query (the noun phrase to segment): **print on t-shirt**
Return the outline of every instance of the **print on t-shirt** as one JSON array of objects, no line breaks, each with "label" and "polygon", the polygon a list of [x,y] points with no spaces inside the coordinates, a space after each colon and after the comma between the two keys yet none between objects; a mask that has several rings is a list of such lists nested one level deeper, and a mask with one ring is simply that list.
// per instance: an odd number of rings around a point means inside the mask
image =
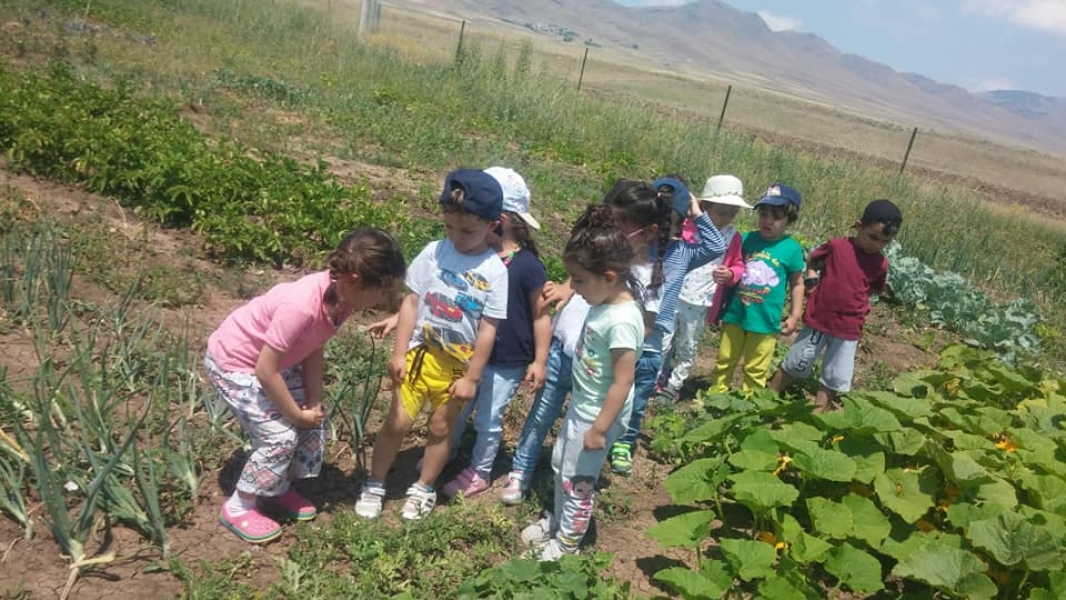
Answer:
[{"label": "print on t-shirt", "polygon": [[[780,268],[780,262],[765,251],[751,255],[746,264],[744,273],[739,283],[737,291],[741,300],[745,305],[762,304],[766,295],[780,284],[780,279],[774,266]],[[766,264],[768,260],[772,264]]]}]

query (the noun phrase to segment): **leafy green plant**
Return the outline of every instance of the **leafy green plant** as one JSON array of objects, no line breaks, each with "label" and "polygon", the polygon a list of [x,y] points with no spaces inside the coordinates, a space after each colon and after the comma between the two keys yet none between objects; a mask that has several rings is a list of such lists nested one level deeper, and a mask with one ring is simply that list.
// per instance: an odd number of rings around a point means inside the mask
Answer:
[{"label": "leafy green plant", "polygon": [[603,574],[611,560],[611,555],[603,553],[588,555],[564,556],[557,562],[543,562],[527,559],[512,559],[491,568],[464,582],[458,589],[457,597],[461,599],[486,598],[511,599],[526,598],[589,600],[625,599],[632,598],[629,583],[621,583]]},{"label": "leafy green plant", "polygon": [[[1066,566],[1066,472],[1059,457],[1066,451],[1066,432],[1059,423],[1066,417],[1066,380],[1031,368],[1010,369],[988,352],[952,345],[944,351],[937,369],[904,374],[893,380],[893,391],[855,392],[844,396],[842,411],[813,415],[805,404],[758,395],[745,399],[728,396],[705,397],[711,415],[684,437],[704,443],[704,455],[671,473],[664,484],[676,502],[710,506],[665,519],[647,533],[664,545],[691,548],[696,554],[698,569],[670,568],[655,577],[686,598],[718,597],[739,588],[765,598],[816,597],[821,589],[845,589],[857,597],[879,593],[890,579],[903,593],[978,598],[1051,597],[1063,588],[1059,574]],[[704,541],[712,534],[720,540],[717,553],[706,554]],[[730,508],[737,504],[747,509],[742,515]]]}]

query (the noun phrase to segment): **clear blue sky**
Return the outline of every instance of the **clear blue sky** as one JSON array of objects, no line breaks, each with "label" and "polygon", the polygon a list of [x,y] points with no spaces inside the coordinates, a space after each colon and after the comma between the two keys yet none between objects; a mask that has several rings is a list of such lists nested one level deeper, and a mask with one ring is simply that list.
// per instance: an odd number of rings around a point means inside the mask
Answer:
[{"label": "clear blue sky", "polygon": [[[901,71],[915,72],[940,82],[955,84],[974,91],[993,89],[1024,89],[1048,95],[1066,97],[1066,0],[724,0],[729,4],[744,11],[759,12],[772,30],[793,29],[816,34],[842,51],[861,55]],[[626,6],[681,5],[692,0],[613,0]]]}]

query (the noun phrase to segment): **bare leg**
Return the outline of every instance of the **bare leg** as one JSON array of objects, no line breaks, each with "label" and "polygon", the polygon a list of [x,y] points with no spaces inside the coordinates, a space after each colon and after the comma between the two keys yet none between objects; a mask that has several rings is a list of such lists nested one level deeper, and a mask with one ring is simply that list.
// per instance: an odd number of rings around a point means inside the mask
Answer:
[{"label": "bare leg", "polygon": [[448,462],[452,428],[462,410],[464,404],[460,402],[449,401],[432,413],[428,422],[428,434],[423,459],[421,475],[418,483],[428,487],[433,487],[441,472]]},{"label": "bare leg", "polygon": [[394,390],[392,402],[389,415],[378,434],[375,441],[371,463],[371,470],[370,479],[383,482],[395,459],[404,438],[411,428],[413,423],[403,407],[398,390]]},{"label": "bare leg", "polygon": [[837,398],[837,392],[820,385],[815,397],[815,407],[814,412],[821,413],[837,410],[840,408]]},{"label": "bare leg", "polygon": [[794,379],[783,370],[778,368],[774,375],[768,383],[768,387],[775,392],[779,394],[783,392],[790,385],[793,380]]}]

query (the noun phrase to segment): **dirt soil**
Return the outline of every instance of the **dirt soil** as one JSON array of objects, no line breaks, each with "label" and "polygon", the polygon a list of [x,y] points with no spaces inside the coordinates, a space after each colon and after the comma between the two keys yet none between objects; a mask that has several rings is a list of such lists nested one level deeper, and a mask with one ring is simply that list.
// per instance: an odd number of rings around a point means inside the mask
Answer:
[{"label": "dirt soil", "polygon": [[[646,447],[636,456],[634,473],[627,477],[609,475],[604,478],[598,517],[590,539],[595,549],[614,553],[610,574],[631,583],[633,592],[643,597],[668,593],[651,582],[652,573],[670,565],[693,565],[693,553],[662,548],[645,536],[645,530],[659,519],[679,512],[660,483],[671,468],[648,459]],[[187,565],[196,565],[200,559],[216,564],[234,559],[244,566],[236,577],[252,572],[260,583],[276,577],[276,559],[287,554],[293,535],[264,547],[245,544],[219,526],[217,515],[222,501],[231,491],[240,456],[215,461],[224,466],[203,472],[200,493],[189,518],[169,531],[173,552]],[[84,600],[113,600],[176,597],[181,593],[181,583],[159,563],[158,553],[146,547],[140,536],[131,530],[100,524],[87,549],[90,556],[114,552],[118,559],[85,574],[75,582],[69,597]],[[115,236],[147,240],[156,250],[151,260],[176,261],[181,254],[199,255],[200,241],[192,234],[145,225],[112,201],[72,188],[26,176],[11,175],[0,170],[0,187],[16,190],[42,214],[74,221],[91,218],[109,223]],[[39,502],[33,507],[35,522],[33,539],[26,540],[14,521],[0,517],[0,597],[55,598],[62,592],[70,574],[68,561],[61,557],[42,516],[45,511]],[[857,382],[868,381],[877,371],[894,373],[933,362],[933,355],[909,344],[887,309],[876,308],[872,327],[880,333],[863,343],[857,363]],[[333,447],[321,478],[303,483],[298,487],[321,507],[320,520],[327,523],[336,512],[352,510],[360,477],[350,452]],[[188,321],[198,339],[205,339],[210,330],[244,300],[231,287],[220,284],[233,274],[208,261],[196,258],[197,268],[217,276],[208,280],[200,305],[164,312],[164,319],[175,324]],[[15,331],[0,336],[0,361],[14,382],[32,373],[37,360],[27,336]],[[399,479],[414,471],[422,440],[417,432],[409,438],[392,476]],[[74,297],[104,299],[110,292],[80,278],[76,282]],[[297,272],[245,273],[263,288],[274,281],[299,277]],[[708,346],[699,358],[693,378],[705,377],[714,361],[714,349]],[[521,416],[509,422],[504,447],[513,448]],[[496,489],[483,494],[477,501],[495,502],[502,481],[497,480]],[[367,314],[355,326],[366,325],[375,316]],[[497,471],[505,470],[505,459],[501,456]]]}]

